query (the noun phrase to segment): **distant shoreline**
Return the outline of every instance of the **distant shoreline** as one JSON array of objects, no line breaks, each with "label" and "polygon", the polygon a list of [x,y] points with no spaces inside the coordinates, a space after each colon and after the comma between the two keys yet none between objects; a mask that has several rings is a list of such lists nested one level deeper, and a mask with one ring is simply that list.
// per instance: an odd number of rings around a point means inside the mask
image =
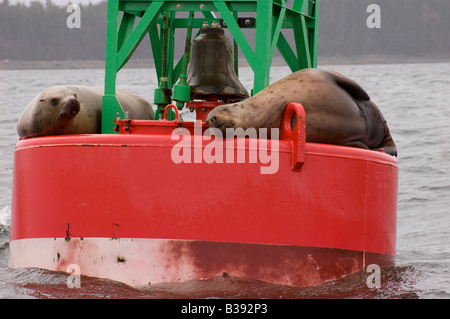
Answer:
[{"label": "distant shoreline", "polygon": [[[440,57],[416,57],[394,56],[385,56],[376,55],[372,56],[348,57],[335,56],[337,57],[318,57],[318,66],[325,65],[368,64],[390,64],[413,63],[445,63],[450,62],[450,57],[446,58]],[[102,60],[73,60],[57,61],[9,60],[5,59],[0,61],[0,70],[4,70],[49,69],[105,69],[105,62]],[[152,59],[136,59],[128,62],[125,68],[153,68],[154,64]],[[285,65],[285,61],[278,57],[273,60],[273,66],[278,66]],[[241,66],[247,66],[246,61],[241,58]]]}]

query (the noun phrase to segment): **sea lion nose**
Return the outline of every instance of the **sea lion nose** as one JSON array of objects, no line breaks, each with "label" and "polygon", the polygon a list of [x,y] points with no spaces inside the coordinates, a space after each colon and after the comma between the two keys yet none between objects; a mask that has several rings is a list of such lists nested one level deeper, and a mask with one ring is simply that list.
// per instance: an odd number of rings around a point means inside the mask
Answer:
[{"label": "sea lion nose", "polygon": [[208,121],[210,125],[215,125],[213,126],[217,125],[217,120],[215,116],[213,115],[214,116],[210,117],[209,121]]},{"label": "sea lion nose", "polygon": [[68,102],[68,112],[76,115],[80,110],[80,108],[78,100],[75,97]]}]

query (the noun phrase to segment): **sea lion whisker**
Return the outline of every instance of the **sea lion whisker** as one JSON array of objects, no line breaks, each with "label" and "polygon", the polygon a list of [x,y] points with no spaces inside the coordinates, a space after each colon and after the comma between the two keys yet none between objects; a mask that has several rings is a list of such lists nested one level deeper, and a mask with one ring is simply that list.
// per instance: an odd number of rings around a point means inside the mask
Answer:
[{"label": "sea lion whisker", "polygon": [[55,134],[55,129],[59,129],[58,128],[57,126],[60,119],[62,115],[62,113],[60,109],[55,115],[52,120],[52,127],[51,125],[52,130],[52,134]]}]

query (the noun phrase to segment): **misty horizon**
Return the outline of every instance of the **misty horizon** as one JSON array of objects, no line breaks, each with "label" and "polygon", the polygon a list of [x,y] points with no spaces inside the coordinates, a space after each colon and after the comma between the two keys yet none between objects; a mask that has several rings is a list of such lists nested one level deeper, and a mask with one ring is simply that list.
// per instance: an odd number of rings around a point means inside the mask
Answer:
[{"label": "misty horizon", "polygon": [[[375,1],[381,9],[381,22],[379,28],[370,28],[367,21],[370,14],[367,10],[374,0],[361,0],[357,2],[350,0],[321,0],[319,17],[318,58],[334,58],[338,60],[356,61],[378,56],[385,60],[418,59],[450,59],[450,19],[446,18],[450,10],[450,0],[430,0],[426,2],[419,0],[381,0]],[[12,5],[18,2],[23,3],[37,1],[33,0],[0,0],[0,30],[0,61],[11,60],[45,61],[72,60],[104,60],[105,55],[107,2],[103,0],[51,0],[51,3],[60,5],[65,2],[90,3],[89,10],[81,8],[81,28],[68,28],[66,24],[68,15],[65,7],[53,6],[52,10],[46,10],[45,5],[29,7]],[[131,59],[152,59],[149,41],[143,41]],[[178,30],[176,34],[176,43],[182,43],[175,55],[181,55],[184,48],[185,30]],[[248,33],[249,44],[253,42],[251,29]],[[287,32],[286,37],[292,39],[292,32]],[[40,4],[47,0],[39,0]],[[5,7],[5,2],[11,5]]]}]

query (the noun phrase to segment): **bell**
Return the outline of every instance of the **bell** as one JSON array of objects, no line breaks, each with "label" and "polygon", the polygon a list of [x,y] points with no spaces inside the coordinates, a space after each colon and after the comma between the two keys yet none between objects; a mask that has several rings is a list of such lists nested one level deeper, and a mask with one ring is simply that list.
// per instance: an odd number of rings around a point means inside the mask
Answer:
[{"label": "bell", "polygon": [[234,70],[232,48],[230,40],[224,36],[224,31],[217,23],[213,23],[210,28],[206,22],[202,28],[199,36],[194,40],[192,45],[187,77],[188,84],[191,88],[191,99],[210,100],[213,95],[218,99],[228,103],[245,99],[249,97],[248,92],[239,80]]}]

